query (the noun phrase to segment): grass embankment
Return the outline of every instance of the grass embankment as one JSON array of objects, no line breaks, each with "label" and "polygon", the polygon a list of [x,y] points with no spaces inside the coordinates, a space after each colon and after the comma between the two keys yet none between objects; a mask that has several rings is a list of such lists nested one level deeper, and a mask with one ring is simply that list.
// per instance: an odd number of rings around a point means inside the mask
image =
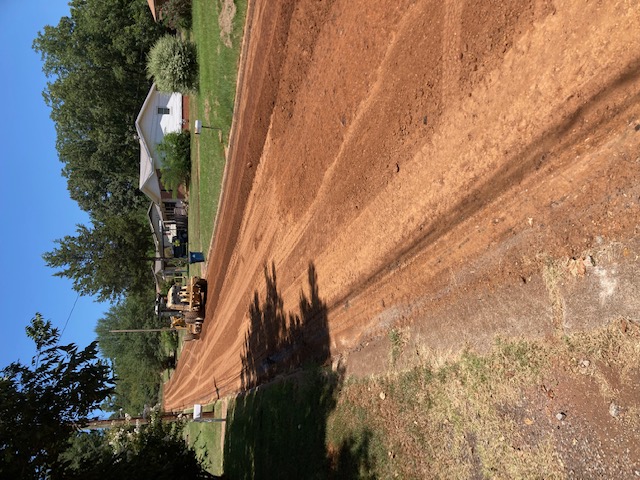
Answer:
[{"label": "grass embankment", "polygon": [[328,416],[335,407],[339,377],[318,369],[309,369],[290,380],[276,383],[267,387],[255,389],[229,403],[224,450],[224,469],[228,478],[240,479],[265,478],[316,478],[321,479],[328,478],[329,466],[326,453],[325,441]]},{"label": "grass embankment", "polygon": [[[591,394],[599,401],[614,394],[604,374],[614,368],[623,386],[638,374],[640,335],[638,326],[627,322],[623,329],[619,323],[599,331],[550,340],[497,342],[492,351],[483,356],[466,351],[454,359],[425,361],[409,370],[367,379],[341,381],[338,375],[321,371],[308,371],[295,378],[253,391],[230,404],[224,450],[225,471],[230,478],[521,478],[556,478],[564,476],[556,447],[556,410],[546,412],[540,402],[555,395],[544,387],[561,374],[564,383],[591,381],[597,386]],[[640,428],[637,405],[628,405],[619,425],[631,432]],[[389,356],[397,356],[403,342],[393,342]]]},{"label": "grass embankment", "polygon": [[[184,432],[185,437],[188,442],[195,450],[197,455],[202,461],[208,472],[214,475],[223,475],[223,469],[222,437],[224,432],[224,422],[217,421],[225,416],[226,407],[225,409],[222,401],[207,405],[202,408],[203,413],[208,412],[213,412],[213,419],[206,419],[210,421],[194,422],[190,422],[186,424]],[[194,413],[190,409],[188,413]]]},{"label": "grass embankment", "polygon": [[[196,119],[201,120],[204,127],[200,135],[192,134],[191,152],[192,158],[192,173],[189,194],[189,228],[190,250],[207,252],[213,235],[214,224],[220,196],[225,165],[225,150],[228,144],[232,120],[238,69],[247,4],[247,0],[224,1],[206,0],[193,0],[193,15],[192,38],[197,45],[199,69],[199,92],[190,99],[190,125],[193,130]],[[200,275],[199,264],[190,267],[190,274]]]}]

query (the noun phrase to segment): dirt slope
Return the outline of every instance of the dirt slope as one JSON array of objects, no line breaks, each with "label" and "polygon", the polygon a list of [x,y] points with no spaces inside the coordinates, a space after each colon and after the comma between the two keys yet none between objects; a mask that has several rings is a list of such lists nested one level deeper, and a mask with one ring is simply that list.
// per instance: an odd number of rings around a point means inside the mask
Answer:
[{"label": "dirt slope", "polygon": [[[229,154],[225,188],[215,238],[208,256],[209,303],[203,339],[188,345],[164,394],[166,410],[208,401],[265,379],[308,355],[325,360],[342,355],[351,374],[385,369],[385,349],[375,347],[392,327],[413,329],[423,348],[445,352],[470,344],[481,349],[496,335],[552,335],[609,321],[607,306],[617,304],[616,315],[638,316],[638,244],[631,242],[639,227],[640,121],[640,11],[628,1],[471,1],[403,0],[376,3],[368,0],[257,0],[250,3],[238,103]],[[559,268],[577,269],[566,284],[549,275]],[[268,265],[269,292],[265,283],[264,264]]]}]

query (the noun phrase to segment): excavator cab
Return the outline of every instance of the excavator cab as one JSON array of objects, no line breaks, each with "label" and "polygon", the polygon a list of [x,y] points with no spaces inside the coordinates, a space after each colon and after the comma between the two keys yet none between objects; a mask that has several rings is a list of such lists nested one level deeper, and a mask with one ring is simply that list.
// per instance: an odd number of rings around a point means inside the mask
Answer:
[{"label": "excavator cab", "polygon": [[186,283],[172,285],[166,296],[159,294],[156,297],[156,313],[160,316],[169,316],[171,323],[171,328],[177,330],[186,330],[184,340],[189,341],[194,340],[199,338],[204,320],[206,293],[206,280],[194,276],[189,278]]}]

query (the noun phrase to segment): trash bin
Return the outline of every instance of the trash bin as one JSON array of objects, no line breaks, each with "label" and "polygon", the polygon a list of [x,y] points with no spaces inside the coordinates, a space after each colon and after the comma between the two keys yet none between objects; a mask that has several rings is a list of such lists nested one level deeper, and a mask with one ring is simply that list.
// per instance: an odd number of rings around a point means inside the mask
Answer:
[{"label": "trash bin", "polygon": [[203,252],[189,252],[189,262],[190,264],[203,262],[205,261]]}]

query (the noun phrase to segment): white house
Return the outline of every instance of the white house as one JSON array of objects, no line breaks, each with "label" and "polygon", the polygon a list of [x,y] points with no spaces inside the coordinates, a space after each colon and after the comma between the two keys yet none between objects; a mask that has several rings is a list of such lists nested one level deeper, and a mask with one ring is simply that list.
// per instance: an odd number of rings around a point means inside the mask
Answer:
[{"label": "white house", "polygon": [[157,147],[167,133],[181,131],[185,122],[187,104],[180,93],[167,93],[159,92],[153,83],[136,120],[135,125],[140,145],[140,178],[139,187],[152,201],[148,214],[156,249],[156,262],[153,269],[156,280],[179,273],[171,260],[186,256],[187,224],[186,204],[181,193],[175,194],[164,189],[160,180],[160,169],[162,161],[157,152]]},{"label": "white house", "polygon": [[167,133],[181,131],[183,126],[183,96],[178,93],[167,93],[159,92],[153,83],[136,120],[135,125],[141,148],[140,165],[140,181],[139,188],[155,203],[160,205],[164,199],[170,199],[173,195],[169,192],[164,192],[159,177],[159,169],[161,165],[161,160],[157,154],[156,147]]}]

